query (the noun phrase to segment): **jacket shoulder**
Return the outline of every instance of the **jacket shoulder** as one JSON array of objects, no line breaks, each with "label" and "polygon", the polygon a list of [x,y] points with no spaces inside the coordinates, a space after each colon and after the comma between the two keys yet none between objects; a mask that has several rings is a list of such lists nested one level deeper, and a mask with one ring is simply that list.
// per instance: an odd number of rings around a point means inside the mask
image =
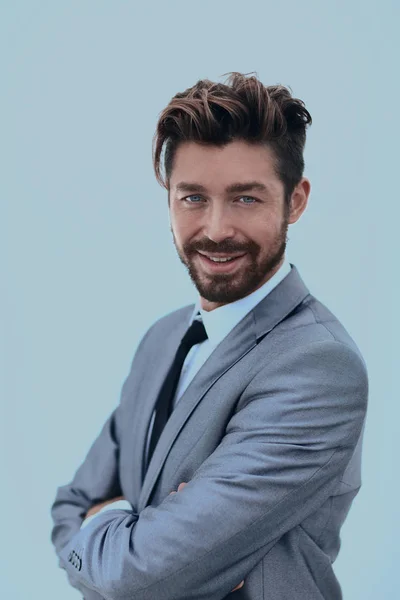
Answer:
[{"label": "jacket shoulder", "polygon": [[177,328],[183,326],[181,325],[188,321],[194,309],[195,304],[193,303],[169,312],[159,317],[148,327],[141,340],[140,345],[154,335],[155,333],[158,339],[163,339],[163,337],[168,335]]},{"label": "jacket shoulder", "polygon": [[177,326],[179,326],[189,320],[190,317],[194,309],[195,304],[193,303],[179,308],[169,312],[159,317],[151,326],[149,330],[157,329],[157,332],[160,333],[164,330],[169,331]]},{"label": "jacket shoulder", "polygon": [[323,303],[310,293],[284,321],[280,323],[279,330],[280,335],[292,337],[291,344],[295,344],[297,339],[300,344],[327,341],[331,340],[346,346],[350,349],[365,363],[363,356],[357,344],[347,329],[335,314]]}]

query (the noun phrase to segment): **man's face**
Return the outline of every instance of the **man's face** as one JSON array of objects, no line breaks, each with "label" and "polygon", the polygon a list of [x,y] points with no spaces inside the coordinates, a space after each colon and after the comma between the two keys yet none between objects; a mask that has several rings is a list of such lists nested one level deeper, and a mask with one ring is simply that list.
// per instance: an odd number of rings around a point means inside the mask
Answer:
[{"label": "man's face", "polygon": [[[283,185],[276,175],[273,166],[273,155],[270,149],[240,141],[233,141],[223,148],[191,142],[184,142],[178,147],[170,180],[169,195],[171,230],[177,251],[200,295],[202,308],[208,310],[240,299],[262,286],[277,270],[283,262],[286,244],[288,224],[300,216],[291,217],[290,211],[285,210]],[[238,256],[234,260],[226,262],[211,262],[210,257]],[[241,188],[229,189],[235,184],[241,184]]]}]

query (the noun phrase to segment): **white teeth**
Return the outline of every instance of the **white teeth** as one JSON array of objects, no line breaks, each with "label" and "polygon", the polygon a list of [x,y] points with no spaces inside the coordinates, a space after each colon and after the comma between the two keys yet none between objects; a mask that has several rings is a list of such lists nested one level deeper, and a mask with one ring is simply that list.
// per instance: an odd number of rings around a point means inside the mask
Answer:
[{"label": "white teeth", "polygon": [[207,257],[211,260],[215,262],[226,262],[232,260],[233,260],[234,257],[228,258],[217,258]]},{"label": "white teeth", "polygon": [[240,256],[224,257],[225,258],[219,257],[213,257],[205,254],[199,253],[203,256],[214,262],[224,262],[231,261],[235,259],[240,257],[241,255]]}]

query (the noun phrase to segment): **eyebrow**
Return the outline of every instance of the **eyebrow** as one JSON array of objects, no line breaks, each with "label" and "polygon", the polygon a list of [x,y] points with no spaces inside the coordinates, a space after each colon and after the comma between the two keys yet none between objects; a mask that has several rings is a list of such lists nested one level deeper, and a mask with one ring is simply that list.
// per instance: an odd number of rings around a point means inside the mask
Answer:
[{"label": "eyebrow", "polygon": [[[227,193],[244,192],[250,190],[255,190],[263,192],[268,192],[271,190],[266,185],[260,182],[256,181],[249,181],[247,182],[240,182],[232,184],[226,187],[225,190]],[[194,192],[196,191],[207,192],[207,188],[200,184],[189,182],[181,182],[176,185],[176,191],[181,192]]]}]

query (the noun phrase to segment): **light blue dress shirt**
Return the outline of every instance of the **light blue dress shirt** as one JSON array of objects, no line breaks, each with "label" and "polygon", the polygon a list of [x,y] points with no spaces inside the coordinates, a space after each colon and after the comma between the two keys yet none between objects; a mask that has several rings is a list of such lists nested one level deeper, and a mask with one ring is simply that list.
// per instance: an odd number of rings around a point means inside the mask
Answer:
[{"label": "light blue dress shirt", "polygon": [[[244,317],[262,300],[289,274],[291,267],[286,257],[276,273],[258,289],[246,296],[234,302],[216,308],[211,311],[206,311],[201,308],[200,296],[196,301],[195,306],[187,325],[188,328],[199,313],[202,320],[208,336],[207,340],[193,346],[186,357],[180,376],[173,403],[174,408],[193,378],[217,346]],[[85,527],[90,521],[103,511],[114,509],[120,509],[133,510],[128,500],[118,500],[105,506],[97,513],[89,517],[83,521],[81,528]],[[149,427],[146,446],[146,459],[148,454],[150,439],[155,417],[154,410]]]}]

